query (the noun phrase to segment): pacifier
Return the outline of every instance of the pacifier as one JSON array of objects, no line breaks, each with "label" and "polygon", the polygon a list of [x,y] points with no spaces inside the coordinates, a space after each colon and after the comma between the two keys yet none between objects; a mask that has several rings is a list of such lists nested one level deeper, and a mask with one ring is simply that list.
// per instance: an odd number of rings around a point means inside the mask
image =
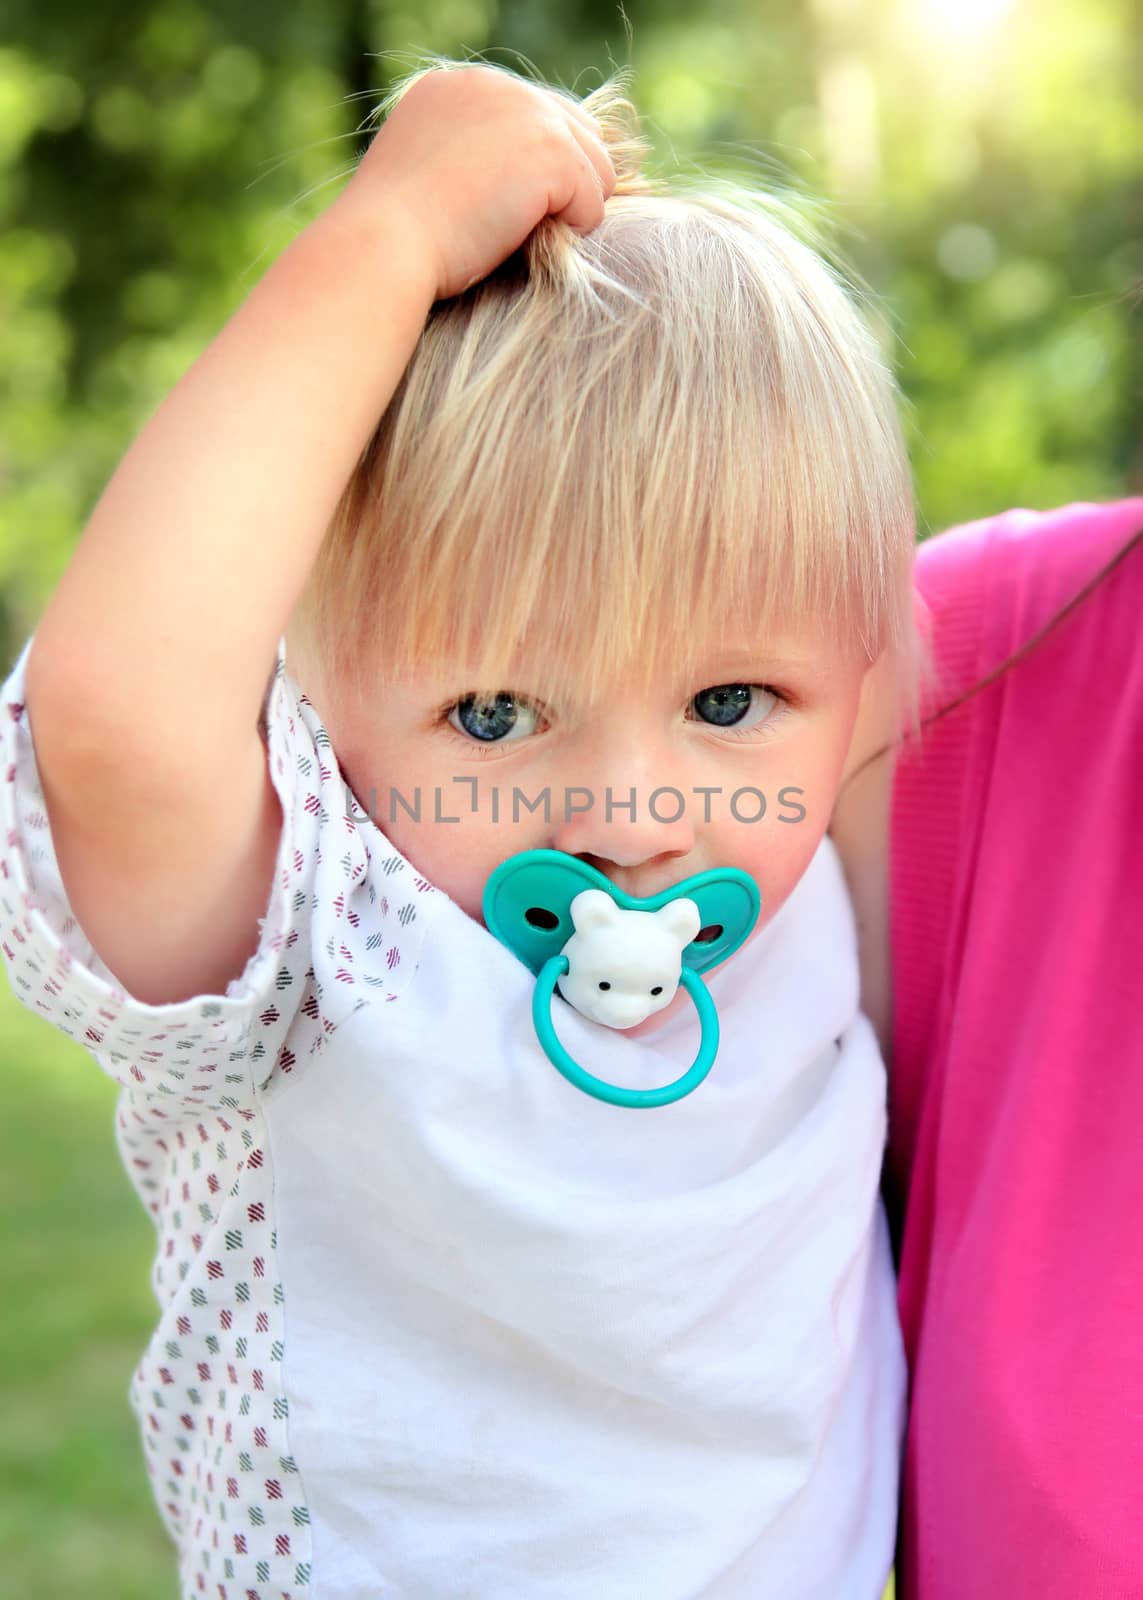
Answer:
[{"label": "pacifier", "polygon": [[[760,911],[760,893],[752,876],[737,868],[716,868],[692,876],[646,899],[628,895],[588,864],[560,850],[533,849],[508,857],[491,874],[484,889],[482,911],[486,928],[537,975],[531,1010],[536,1034],[548,1058],[567,1080],[586,1094],[615,1105],[640,1108],[667,1105],[694,1091],[710,1071],[718,1049],[719,1027],[715,1005],[700,975],[727,959],[750,935]],[[598,1078],[574,1060],[556,1035],[550,1012],[555,991],[588,1020],[616,1029],[630,1028],[670,1003],[681,984],[692,997],[701,1022],[700,1048],[691,1067],[672,1084],[645,1090],[628,1089]]]}]

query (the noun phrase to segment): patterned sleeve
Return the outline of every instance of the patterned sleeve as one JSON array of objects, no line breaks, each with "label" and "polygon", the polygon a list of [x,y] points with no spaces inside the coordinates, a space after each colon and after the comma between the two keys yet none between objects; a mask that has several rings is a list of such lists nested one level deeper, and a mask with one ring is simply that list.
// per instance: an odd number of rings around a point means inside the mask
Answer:
[{"label": "patterned sleeve", "polygon": [[324,806],[311,803],[314,772],[333,777],[321,762],[286,671],[282,645],[263,709],[262,724],[272,779],[282,804],[283,820],[269,900],[256,951],[224,991],[161,1005],[146,1004],[125,991],[88,941],[69,904],[59,871],[39,778],[24,689],[30,638],[4,685],[2,721],[3,781],[0,785],[4,845],[0,854],[0,948],[12,990],[22,1003],[86,1047],[107,1074],[137,1095],[162,1100],[166,1114],[181,1119],[206,1108],[249,1103],[255,1084],[263,1088],[285,1053],[284,1038],[306,993],[310,953],[309,912],[319,829],[328,818]]}]

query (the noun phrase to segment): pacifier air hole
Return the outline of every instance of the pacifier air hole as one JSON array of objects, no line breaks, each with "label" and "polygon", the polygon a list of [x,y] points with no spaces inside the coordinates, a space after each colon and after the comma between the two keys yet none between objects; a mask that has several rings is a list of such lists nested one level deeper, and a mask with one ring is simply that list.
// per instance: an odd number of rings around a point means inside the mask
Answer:
[{"label": "pacifier air hole", "polygon": [[524,912],[525,919],[531,926],[550,931],[559,926],[559,919],[555,914],[543,907],[530,907]]},{"label": "pacifier air hole", "polygon": [[722,924],[712,924],[701,928],[691,943],[706,943],[713,942],[722,936],[724,930]]}]

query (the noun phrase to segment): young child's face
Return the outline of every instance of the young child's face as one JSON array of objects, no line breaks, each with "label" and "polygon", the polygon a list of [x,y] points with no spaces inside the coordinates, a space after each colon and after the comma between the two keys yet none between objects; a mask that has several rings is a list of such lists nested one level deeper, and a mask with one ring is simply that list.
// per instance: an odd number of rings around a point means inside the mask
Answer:
[{"label": "young child's face", "polygon": [[[867,660],[832,641],[827,628],[768,640],[764,650],[732,637],[711,641],[698,675],[685,682],[666,669],[652,693],[641,695],[619,671],[596,703],[550,705],[542,698],[542,683],[523,668],[497,701],[471,702],[472,674],[464,662],[434,660],[351,712],[335,702],[319,707],[344,774],[361,806],[415,867],[481,924],[482,895],[488,877],[501,860],[522,850],[549,847],[580,857],[633,897],[646,897],[709,868],[730,866],[746,870],[759,885],[762,905],[755,933],[768,923],[800,880],[827,828],[854,728]],[[627,1032],[634,1037],[650,1032],[690,1001],[681,989],[670,1005]],[[421,810],[417,822],[393,791]]]}]

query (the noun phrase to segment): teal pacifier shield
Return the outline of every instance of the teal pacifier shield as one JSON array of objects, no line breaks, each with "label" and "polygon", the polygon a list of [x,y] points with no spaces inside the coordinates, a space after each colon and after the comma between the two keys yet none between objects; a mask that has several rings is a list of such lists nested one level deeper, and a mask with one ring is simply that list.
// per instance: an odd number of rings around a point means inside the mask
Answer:
[{"label": "teal pacifier shield", "polygon": [[701,923],[699,936],[682,951],[682,966],[698,974],[711,969],[731,955],[749,936],[760,912],[760,894],[750,874],[734,868],[715,868],[689,877],[650,897],[638,898],[624,893],[593,867],[562,851],[543,849],[524,851],[505,859],[491,874],[484,889],[482,908],[485,926],[537,975],[548,960],[558,954],[576,931],[569,912],[572,899],[586,889],[602,889],[623,909],[652,912],[681,897],[691,898],[699,908]]},{"label": "teal pacifier shield", "polygon": [[[648,898],[635,898],[614,887],[601,872],[565,852],[551,850],[520,851],[499,865],[486,882],[482,908],[487,929],[529,967],[537,979],[532,998],[533,1023],[542,1048],[558,1071],[585,1094],[617,1106],[643,1108],[669,1105],[693,1092],[708,1075],[718,1050],[719,1028],[716,1010],[699,974],[727,958],[749,936],[760,911],[760,894],[752,877],[734,868],[713,869],[691,876]],[[681,897],[695,902],[701,915],[698,935],[680,953],[680,984],[695,1002],[701,1025],[701,1046],[690,1068],[673,1083],[650,1089],[633,1089],[602,1081],[569,1055],[551,1023],[552,997],[560,977],[569,971],[569,958],[562,951],[577,932],[569,910],[576,896],[588,889],[602,890],[623,911],[653,913]]]}]

